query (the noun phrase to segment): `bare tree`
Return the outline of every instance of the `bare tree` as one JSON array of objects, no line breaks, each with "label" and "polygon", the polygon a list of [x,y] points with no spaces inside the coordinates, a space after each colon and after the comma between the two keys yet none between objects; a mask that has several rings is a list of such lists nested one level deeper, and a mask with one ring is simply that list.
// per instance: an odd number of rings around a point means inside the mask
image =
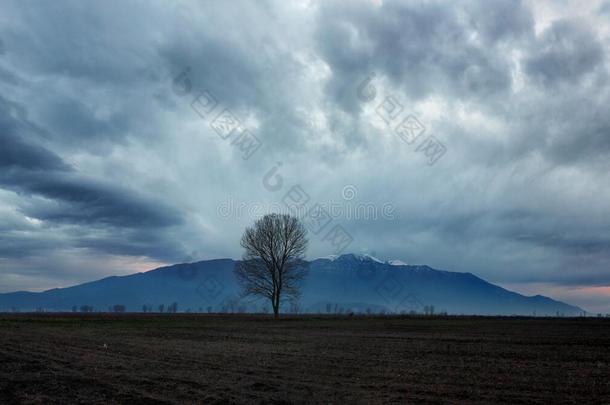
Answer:
[{"label": "bare tree", "polygon": [[303,260],[308,244],[306,236],[307,231],[299,219],[290,215],[280,214],[268,214],[255,222],[254,226],[245,230],[241,240],[241,245],[245,250],[242,261],[237,264],[234,271],[237,279],[242,289],[242,296],[256,296],[265,298],[270,300],[275,318],[278,318],[281,303],[287,300],[296,301],[300,296],[301,283],[307,273],[307,263]]}]

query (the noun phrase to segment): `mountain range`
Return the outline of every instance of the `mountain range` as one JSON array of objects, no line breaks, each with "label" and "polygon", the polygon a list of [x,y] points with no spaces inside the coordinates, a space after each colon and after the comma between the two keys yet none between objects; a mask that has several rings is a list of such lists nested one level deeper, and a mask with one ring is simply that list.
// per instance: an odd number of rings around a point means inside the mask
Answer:
[{"label": "mountain range", "polygon": [[[369,255],[346,254],[315,259],[309,262],[309,273],[304,283],[301,300],[296,303],[285,303],[282,312],[319,313],[440,313],[473,315],[561,315],[570,316],[581,315],[584,311],[580,308],[539,295],[525,296],[494,285],[472,274],[437,270],[424,265],[409,265],[397,260],[383,261]],[[0,311],[100,311],[155,312],[171,310],[181,312],[270,312],[268,302],[239,297],[239,288],[233,274],[233,269],[237,261],[230,259],[217,259],[190,263],[183,263],[125,276],[114,276],[66,288],[58,288],[40,292],[17,292],[0,294]]]}]

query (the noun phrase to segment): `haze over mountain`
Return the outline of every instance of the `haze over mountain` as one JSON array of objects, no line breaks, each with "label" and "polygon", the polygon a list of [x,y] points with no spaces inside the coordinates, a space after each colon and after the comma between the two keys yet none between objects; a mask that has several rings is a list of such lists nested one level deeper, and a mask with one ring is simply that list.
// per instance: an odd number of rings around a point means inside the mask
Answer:
[{"label": "haze over mountain", "polygon": [[[282,312],[335,313],[421,313],[433,311],[454,314],[506,315],[579,315],[583,312],[581,308],[538,295],[529,297],[512,292],[487,282],[470,273],[464,273],[436,270],[424,265],[409,265],[399,261],[382,261],[369,255],[344,254],[309,261],[309,274],[304,284],[302,298],[298,304],[285,303]],[[53,289],[42,292],[19,292],[0,294],[0,311],[27,310],[69,311],[87,305],[98,311],[110,310],[116,305],[124,305],[127,311],[158,311],[161,304],[166,308],[175,302],[179,312],[269,312],[270,306],[262,300],[241,299],[233,272],[236,261],[231,259],[218,259],[169,266],[126,276],[115,276],[67,288]]]}]

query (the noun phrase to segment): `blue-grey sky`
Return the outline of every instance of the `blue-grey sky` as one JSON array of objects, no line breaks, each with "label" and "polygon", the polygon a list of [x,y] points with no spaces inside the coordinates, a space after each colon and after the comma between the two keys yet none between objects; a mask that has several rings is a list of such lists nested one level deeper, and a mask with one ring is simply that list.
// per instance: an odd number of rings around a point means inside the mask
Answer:
[{"label": "blue-grey sky", "polygon": [[[126,274],[168,263],[241,255],[239,239],[245,226],[264,213],[284,208],[287,199],[306,193],[308,208],[318,203],[333,213],[331,225],[311,238],[310,258],[335,253],[325,234],[338,224],[354,239],[345,250],[455,271],[467,271],[525,294],[542,293],[596,311],[610,312],[610,69],[610,1],[461,1],[457,2],[368,0],[364,1],[203,1],[199,2],[97,1],[3,1],[0,5],[0,291],[37,290],[63,286],[115,274]],[[415,117],[416,127],[396,131],[407,117]],[[240,122],[234,129],[223,110]]]}]

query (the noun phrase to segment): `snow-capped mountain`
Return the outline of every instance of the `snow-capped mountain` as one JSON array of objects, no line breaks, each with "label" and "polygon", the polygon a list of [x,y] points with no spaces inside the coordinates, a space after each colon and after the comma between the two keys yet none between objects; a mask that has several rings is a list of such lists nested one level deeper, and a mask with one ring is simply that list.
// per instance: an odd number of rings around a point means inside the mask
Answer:
[{"label": "snow-capped mountain", "polygon": [[[489,283],[471,274],[437,270],[421,265],[408,265],[396,260],[384,261],[369,255],[346,254],[315,259],[309,262],[309,274],[304,284],[302,298],[298,304],[286,304],[283,310],[316,313],[381,313],[401,313],[446,312],[450,314],[511,315],[581,315],[582,309],[541,296],[526,297]],[[58,311],[70,311],[86,305],[105,312],[115,305],[124,305],[127,311],[158,310],[161,304],[166,308],[175,301],[179,312],[235,312],[239,311],[258,312],[269,310],[267,302],[240,298],[233,271],[236,261],[229,259],[219,259],[187,264],[179,264],[127,276],[108,278],[67,288],[49,290],[41,293],[23,292],[0,294],[0,311],[16,310],[29,311],[40,309]]]}]

